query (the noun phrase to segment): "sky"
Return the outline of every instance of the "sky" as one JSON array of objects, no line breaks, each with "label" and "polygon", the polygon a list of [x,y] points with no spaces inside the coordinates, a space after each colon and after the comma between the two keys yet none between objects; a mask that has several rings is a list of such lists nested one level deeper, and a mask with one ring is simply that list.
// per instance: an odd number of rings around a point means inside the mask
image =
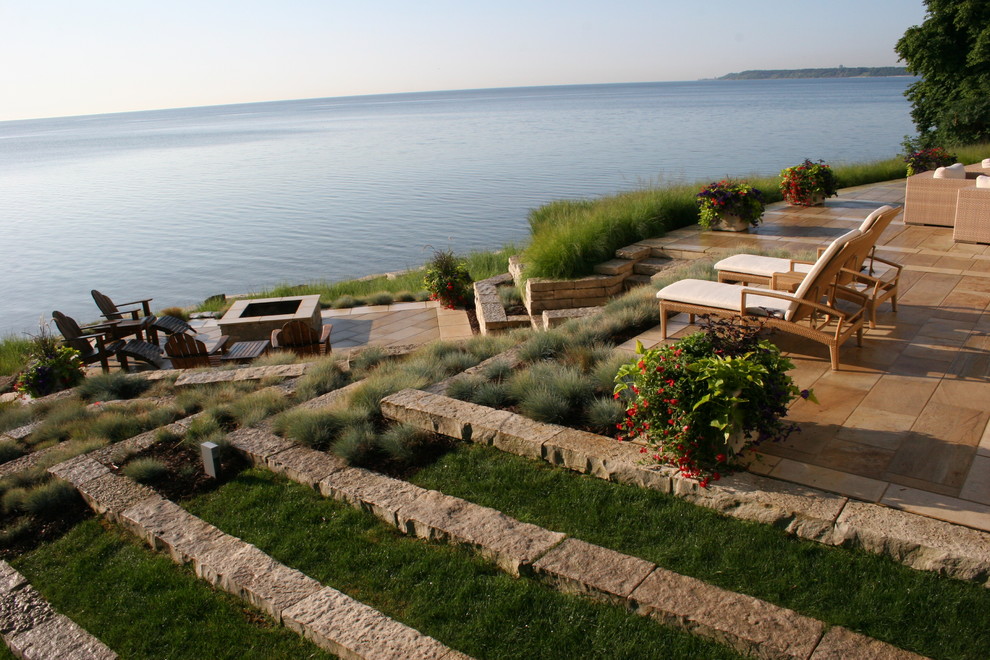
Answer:
[{"label": "sky", "polygon": [[764,0],[243,0],[0,0],[0,121],[264,101],[420,91],[547,85],[694,80],[750,69],[899,65],[893,46],[907,28],[925,20],[923,0],[831,0],[827,2]]}]

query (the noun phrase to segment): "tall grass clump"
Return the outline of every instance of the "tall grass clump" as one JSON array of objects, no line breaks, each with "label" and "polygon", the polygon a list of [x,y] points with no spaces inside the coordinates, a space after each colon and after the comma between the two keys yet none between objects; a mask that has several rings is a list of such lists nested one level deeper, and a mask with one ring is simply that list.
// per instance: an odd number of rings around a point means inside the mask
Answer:
[{"label": "tall grass clump", "polygon": [[341,368],[336,358],[327,356],[313,363],[305,375],[300,378],[296,386],[295,399],[300,402],[312,399],[345,386],[349,381],[349,377]]},{"label": "tall grass clump", "polygon": [[103,401],[132,399],[141,395],[149,388],[150,384],[147,380],[133,376],[123,372],[114,372],[92,376],[84,380],[77,388],[78,396],[85,401]]},{"label": "tall grass clump", "polygon": [[29,338],[24,338],[13,335],[8,335],[0,338],[0,375],[12,375],[18,372],[25,367],[28,361],[32,342]]},{"label": "tall grass clump", "polygon": [[284,393],[275,388],[267,388],[250,394],[230,403],[228,407],[231,413],[236,420],[239,427],[249,427],[255,425],[271,415],[281,411],[288,407],[290,403]]},{"label": "tall grass clump", "polygon": [[608,196],[592,201],[557,201],[530,212],[531,242],[524,253],[527,277],[572,278],[590,274],[595,265],[613,258],[616,249],[645,238],[662,236],[666,230],[697,223],[698,211],[695,201],[695,186],[680,186],[650,188]]}]

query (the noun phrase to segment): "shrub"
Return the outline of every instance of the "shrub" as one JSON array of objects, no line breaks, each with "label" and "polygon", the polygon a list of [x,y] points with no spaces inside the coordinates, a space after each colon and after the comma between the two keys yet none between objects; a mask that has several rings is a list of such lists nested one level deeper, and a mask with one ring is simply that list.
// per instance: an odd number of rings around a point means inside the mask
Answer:
[{"label": "shrub", "polygon": [[395,301],[400,302],[413,302],[417,300],[416,296],[417,295],[409,291],[402,291],[394,294]]},{"label": "shrub", "polygon": [[504,408],[511,405],[512,399],[507,383],[485,382],[480,385],[474,392],[473,402],[479,405],[495,408]]},{"label": "shrub", "polygon": [[552,331],[538,332],[534,333],[530,339],[520,347],[519,356],[524,362],[535,362],[554,359],[563,353],[568,348],[568,339],[561,332]]},{"label": "shrub", "polygon": [[787,373],[793,366],[771,342],[760,338],[760,328],[730,319],[709,321],[705,331],[694,334],[673,345],[644,350],[641,344],[637,344],[637,358],[622,367],[616,377],[615,396],[627,402],[627,417],[618,435],[619,440],[645,437],[650,445],[649,452],[655,460],[675,466],[685,476],[697,479],[704,488],[732,465],[736,456],[766,440],[784,440],[796,427],[783,421],[788,405],[798,396],[811,397],[810,391],[799,391]]},{"label": "shrub", "polygon": [[8,514],[12,514],[25,511],[24,504],[28,493],[28,489],[20,486],[17,486],[6,489],[1,500],[3,511]]},{"label": "shrub", "polygon": [[368,305],[391,305],[394,301],[394,297],[392,293],[386,292],[379,292],[368,296],[367,301]]},{"label": "shrub", "polygon": [[497,382],[502,382],[510,378],[513,372],[511,364],[507,360],[501,359],[491,361],[479,370],[486,380]]},{"label": "shrub", "polygon": [[363,412],[343,409],[319,410],[293,409],[276,417],[273,422],[275,432],[285,437],[291,438],[300,443],[316,449],[325,450],[333,444],[344,429],[351,425],[364,423],[367,418]]},{"label": "shrub", "polygon": [[464,261],[455,256],[450,250],[434,250],[433,257],[427,264],[424,285],[430,293],[430,299],[439,301],[444,307],[452,309],[467,305],[473,298],[472,280]]},{"label": "shrub", "polygon": [[594,399],[587,408],[585,420],[589,428],[595,432],[604,435],[613,433],[617,426],[625,419],[625,407],[621,402],[611,397]]},{"label": "shrub", "polygon": [[903,159],[907,166],[907,176],[927,171],[936,169],[940,167],[951,165],[956,162],[956,155],[951,153],[940,147],[935,147],[928,149],[924,149],[910,153]]},{"label": "shrub", "polygon": [[351,359],[351,365],[353,369],[361,372],[365,372],[369,371],[377,366],[387,359],[388,354],[382,347],[376,346],[368,346]]},{"label": "shrub", "polygon": [[0,464],[5,463],[20,457],[26,452],[13,440],[4,440],[0,442]]},{"label": "shrub", "polygon": [[250,394],[229,404],[229,409],[239,427],[246,427],[253,426],[269,416],[288,407],[289,401],[283,392],[274,388],[267,388]]},{"label": "shrub", "polygon": [[295,395],[296,401],[304,401],[317,397],[345,386],[349,382],[349,377],[341,368],[334,357],[325,357],[313,363],[308,371],[298,381]]},{"label": "shrub", "polygon": [[519,401],[519,408],[523,415],[536,421],[548,423],[562,423],[567,421],[571,411],[571,407],[567,399],[558,392],[552,388],[541,384],[527,390]]},{"label": "shrub", "polygon": [[363,421],[348,426],[342,430],[338,438],[332,445],[332,451],[343,459],[350,465],[373,465],[381,454],[376,442],[376,437],[374,429],[371,423],[367,421]]},{"label": "shrub", "polygon": [[487,382],[485,378],[479,375],[473,375],[455,379],[448,387],[446,393],[448,397],[463,401],[471,402],[475,402],[475,396],[478,389]]},{"label": "shrub", "polygon": [[358,301],[352,296],[348,295],[344,295],[337,298],[331,303],[331,307],[335,309],[351,308],[357,306]]},{"label": "shrub", "polygon": [[158,316],[170,316],[179,318],[185,321],[190,321],[190,314],[186,309],[174,306],[163,309],[158,312]]},{"label": "shrub", "polygon": [[125,465],[121,471],[126,476],[141,484],[151,484],[165,477],[169,473],[166,467],[161,461],[151,458],[140,458],[132,461]]},{"label": "shrub", "polygon": [[429,442],[431,435],[417,428],[403,424],[397,424],[388,428],[377,438],[376,443],[378,447],[385,456],[397,463],[406,464],[415,459],[418,450]]},{"label": "shrub", "polygon": [[56,518],[63,514],[65,510],[77,502],[79,497],[75,488],[69,483],[59,480],[52,480],[46,483],[41,484],[27,491],[21,505],[26,513],[45,518]]},{"label": "shrub", "polygon": [[57,339],[51,335],[48,325],[42,324],[38,335],[33,337],[29,352],[30,360],[26,368],[17,378],[14,388],[18,392],[34,397],[40,397],[54,392],[73,387],[84,379],[84,366],[78,351],[70,347],[60,345]]},{"label": "shrub", "polygon": [[79,387],[77,391],[81,399],[85,401],[103,401],[132,399],[138,397],[148,389],[151,384],[147,380],[129,375],[123,372],[108,373],[96,375],[86,379]]},{"label": "shrub", "polygon": [[87,437],[103,438],[112,443],[135,436],[145,430],[136,416],[120,411],[109,411],[104,413],[90,423],[86,432]]}]

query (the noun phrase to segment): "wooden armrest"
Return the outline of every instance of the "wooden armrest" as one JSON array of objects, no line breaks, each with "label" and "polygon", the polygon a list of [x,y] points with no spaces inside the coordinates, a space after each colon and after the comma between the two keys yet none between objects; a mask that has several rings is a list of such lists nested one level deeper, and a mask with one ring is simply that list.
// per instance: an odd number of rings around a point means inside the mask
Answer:
[{"label": "wooden armrest", "polygon": [[[332,324],[327,324],[322,327],[320,342],[321,344],[325,344],[329,342],[330,337],[332,329]],[[273,337],[274,339],[274,332]]]},{"label": "wooden armrest", "polygon": [[216,345],[210,350],[211,355],[212,354],[218,351],[222,354],[226,354],[230,340],[230,336],[223,335],[218,338]]},{"label": "wooden armrest", "polygon": [[[746,296],[749,294],[777,298],[790,302],[796,302],[802,305],[808,305],[826,314],[838,317],[844,320],[850,316],[850,315],[834,307],[822,304],[818,302],[802,298],[798,298],[791,294],[770,290],[749,290],[743,289],[741,292],[741,304],[740,313],[745,315],[747,307],[746,302]],[[858,292],[854,292],[857,296],[862,297]]]},{"label": "wooden armrest", "polygon": [[[134,305],[141,305],[143,311],[146,317],[147,316],[151,315],[149,303],[154,299],[145,299],[141,300],[121,303],[117,305],[119,310],[120,307]],[[130,310],[134,313],[136,313],[136,310]]]},{"label": "wooden armrest", "polygon": [[[895,262],[873,255],[871,255],[870,258],[871,262],[873,261],[881,263],[894,268],[899,272],[902,270],[903,266]],[[871,269],[872,272],[872,266]]]}]

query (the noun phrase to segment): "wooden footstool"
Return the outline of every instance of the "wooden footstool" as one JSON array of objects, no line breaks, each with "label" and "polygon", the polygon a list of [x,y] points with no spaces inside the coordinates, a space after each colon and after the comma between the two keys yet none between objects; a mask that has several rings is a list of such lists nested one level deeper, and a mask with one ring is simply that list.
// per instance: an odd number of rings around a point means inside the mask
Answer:
[{"label": "wooden footstool", "polygon": [[225,354],[221,356],[221,363],[226,362],[247,363],[267,353],[271,347],[270,340],[261,340],[237,342],[230,346]]}]

